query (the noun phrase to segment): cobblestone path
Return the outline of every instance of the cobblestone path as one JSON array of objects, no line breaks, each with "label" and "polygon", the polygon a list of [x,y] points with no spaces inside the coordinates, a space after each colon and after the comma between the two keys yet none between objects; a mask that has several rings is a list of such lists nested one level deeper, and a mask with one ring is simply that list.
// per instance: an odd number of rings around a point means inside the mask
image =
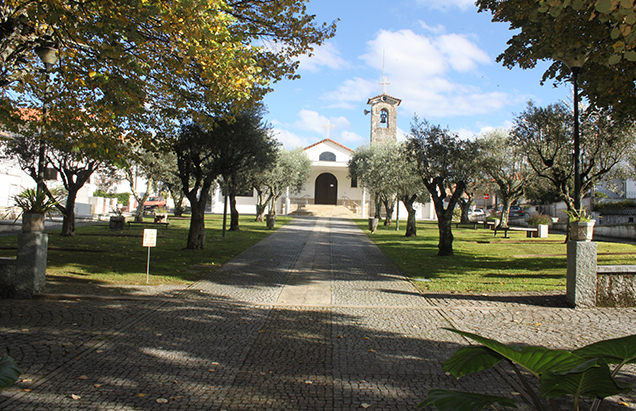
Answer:
[{"label": "cobblestone path", "polygon": [[[132,299],[0,300],[0,354],[10,353],[25,371],[19,383],[0,393],[0,410],[413,410],[429,389],[437,386],[511,396],[519,395],[506,370],[498,369],[457,380],[444,374],[440,364],[467,341],[440,328],[454,327],[503,340],[570,349],[601,339],[636,334],[636,309],[573,310],[563,307],[563,296],[542,297],[442,295],[422,295],[352,222],[344,219],[297,218],[190,288],[162,297]],[[636,410],[636,398],[627,396],[608,400],[601,409]],[[635,381],[633,367],[622,377]]]}]

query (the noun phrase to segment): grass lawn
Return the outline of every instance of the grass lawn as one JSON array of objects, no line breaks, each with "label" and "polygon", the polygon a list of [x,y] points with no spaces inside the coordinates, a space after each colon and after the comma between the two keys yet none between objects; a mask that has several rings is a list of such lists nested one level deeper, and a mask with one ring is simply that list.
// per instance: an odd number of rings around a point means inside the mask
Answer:
[{"label": "grass lawn", "polygon": [[[369,234],[367,220],[356,220],[357,223],[382,250],[390,258],[423,290],[437,292],[500,292],[565,290],[567,264],[565,239],[564,235],[550,233],[548,239],[526,238],[526,232],[509,232],[509,239],[502,238],[503,232],[494,238],[492,230],[453,227],[454,243],[453,241],[454,256],[446,257],[436,257],[439,236],[436,222],[417,222],[418,237],[408,238],[404,236],[406,221],[400,221],[400,231],[396,232],[394,227],[379,226],[376,234]],[[636,264],[636,245],[616,243],[606,243],[598,242],[598,263],[606,265],[625,264]]]},{"label": "grass lawn", "polygon": [[[142,246],[143,232],[144,228],[156,228],[152,225],[127,227],[123,230],[110,230],[107,222],[92,226],[78,227],[74,237],[60,237],[60,230],[49,232],[49,240],[47,277],[73,278],[109,284],[145,285],[148,249]],[[157,226],[157,246],[150,251],[150,284],[188,284],[201,278],[207,273],[269,235],[273,231],[267,229],[264,222],[256,223],[253,215],[240,216],[240,231],[236,232],[227,231],[225,238],[221,238],[222,230],[222,215],[207,215],[206,220],[206,241],[204,250],[185,250],[190,219],[170,219],[169,227]],[[0,236],[0,257],[16,257],[17,236]],[[290,221],[291,217],[277,216],[276,226],[279,227]]]}]

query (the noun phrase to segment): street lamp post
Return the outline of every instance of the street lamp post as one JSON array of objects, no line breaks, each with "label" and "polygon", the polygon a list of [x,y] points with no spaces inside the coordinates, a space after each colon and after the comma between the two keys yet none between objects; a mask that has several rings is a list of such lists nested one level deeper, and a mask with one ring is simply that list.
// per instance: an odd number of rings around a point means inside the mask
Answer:
[{"label": "street lamp post", "polygon": [[577,80],[581,67],[579,66],[571,66],[573,87],[574,111],[574,171],[575,175],[574,188],[574,202],[575,210],[580,211],[581,209],[581,186],[580,163],[580,141],[579,124],[578,85]]},{"label": "street lamp post", "polygon": [[37,184],[37,196],[39,197],[43,195],[44,191],[44,172],[46,164],[45,159],[45,142],[44,135],[46,127],[48,90],[49,84],[49,74],[58,60],[57,51],[54,47],[42,46],[34,50],[45,66],[45,80],[46,82],[43,103],[42,118],[42,128],[40,134],[40,143],[38,155]]},{"label": "street lamp post", "polygon": [[574,58],[559,57],[560,62],[561,61],[570,68],[572,74],[574,109],[574,128],[573,132],[574,146],[574,206],[576,211],[580,211],[582,207],[581,204],[581,186],[580,163],[580,143],[579,120],[578,89],[578,78],[581,68],[588,58],[588,54],[584,54],[584,55]]}]

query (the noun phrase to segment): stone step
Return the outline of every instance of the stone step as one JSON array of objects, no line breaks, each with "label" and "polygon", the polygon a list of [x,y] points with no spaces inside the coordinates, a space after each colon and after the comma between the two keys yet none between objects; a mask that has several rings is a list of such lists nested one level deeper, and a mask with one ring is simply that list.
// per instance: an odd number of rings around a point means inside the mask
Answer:
[{"label": "stone step", "polygon": [[356,215],[344,206],[324,205],[309,204],[302,207],[290,214],[297,216],[331,217],[345,217],[352,218]]}]

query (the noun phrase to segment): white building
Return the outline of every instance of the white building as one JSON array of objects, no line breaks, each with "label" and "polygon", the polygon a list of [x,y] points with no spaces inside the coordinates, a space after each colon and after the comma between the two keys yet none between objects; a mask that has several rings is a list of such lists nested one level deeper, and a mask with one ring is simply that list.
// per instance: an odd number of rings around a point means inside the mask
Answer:
[{"label": "white building", "polygon": [[[327,138],[309,146],[304,149],[312,163],[310,176],[300,193],[290,193],[281,197],[276,206],[278,214],[287,214],[308,205],[319,204],[346,207],[356,215],[362,217],[368,217],[373,211],[373,200],[367,191],[358,185],[357,181],[349,177],[348,163],[355,151],[331,139]],[[384,93],[368,100],[367,104],[371,105],[371,110],[367,112],[371,114],[370,142],[377,143],[397,139],[397,107],[402,101]],[[252,196],[237,197],[237,209],[240,214],[255,214],[256,195],[252,192]],[[416,204],[417,219],[435,219],[435,213],[432,203]],[[210,211],[214,213],[223,213],[224,200],[220,189],[216,189],[212,196]],[[400,202],[399,217],[405,219],[408,212]]]}]

